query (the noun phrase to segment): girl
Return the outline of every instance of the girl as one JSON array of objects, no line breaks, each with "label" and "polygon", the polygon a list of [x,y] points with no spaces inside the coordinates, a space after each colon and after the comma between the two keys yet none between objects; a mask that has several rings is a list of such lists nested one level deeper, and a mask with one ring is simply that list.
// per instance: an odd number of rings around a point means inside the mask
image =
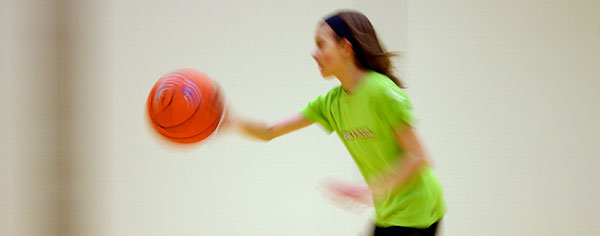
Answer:
[{"label": "girl", "polygon": [[414,121],[411,102],[403,91],[403,85],[392,73],[390,58],[393,54],[384,51],[369,20],[362,13],[354,11],[341,11],[328,17],[318,26],[315,39],[316,47],[312,53],[321,73],[324,78],[335,77],[340,81],[340,85],[310,101],[306,107],[299,112],[276,122],[270,123],[257,122],[229,115],[227,119],[228,125],[236,127],[245,134],[267,141],[317,122],[330,132],[335,131],[347,148],[369,187],[354,186],[350,184],[332,184],[328,188],[338,196],[362,203],[370,202],[374,205],[376,213],[374,235],[435,235],[437,224],[445,213],[446,209],[440,184],[430,168],[428,159],[413,127]]}]

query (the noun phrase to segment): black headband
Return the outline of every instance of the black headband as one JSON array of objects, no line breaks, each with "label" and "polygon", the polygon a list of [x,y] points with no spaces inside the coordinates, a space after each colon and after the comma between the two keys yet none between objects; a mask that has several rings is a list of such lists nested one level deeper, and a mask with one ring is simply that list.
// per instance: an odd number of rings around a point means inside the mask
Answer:
[{"label": "black headband", "polygon": [[338,36],[342,38],[346,38],[351,44],[355,53],[357,58],[362,66],[366,66],[366,60],[363,53],[361,48],[356,39],[353,35],[350,29],[346,23],[338,15],[334,15],[324,20],[333,30]]}]

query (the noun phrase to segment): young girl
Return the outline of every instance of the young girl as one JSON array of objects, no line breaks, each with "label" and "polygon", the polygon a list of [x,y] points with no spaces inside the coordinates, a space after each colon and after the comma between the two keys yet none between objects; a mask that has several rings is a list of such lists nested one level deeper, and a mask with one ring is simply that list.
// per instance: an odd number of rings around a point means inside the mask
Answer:
[{"label": "young girl", "polygon": [[446,209],[440,183],[430,168],[428,159],[413,127],[414,121],[411,102],[403,91],[401,82],[392,73],[390,57],[394,55],[384,51],[369,20],[361,13],[354,11],[342,11],[327,18],[318,26],[315,39],[316,47],[312,54],[324,78],[335,77],[340,81],[340,85],[310,101],[306,107],[299,112],[276,122],[270,123],[257,122],[229,115],[227,119],[228,126],[238,127],[245,134],[267,141],[317,122],[330,132],[336,132],[349,151],[369,187],[360,187],[349,184],[335,184],[330,186],[330,190],[341,197],[360,202],[371,201],[376,211],[374,235],[435,235],[438,223],[445,213]]}]

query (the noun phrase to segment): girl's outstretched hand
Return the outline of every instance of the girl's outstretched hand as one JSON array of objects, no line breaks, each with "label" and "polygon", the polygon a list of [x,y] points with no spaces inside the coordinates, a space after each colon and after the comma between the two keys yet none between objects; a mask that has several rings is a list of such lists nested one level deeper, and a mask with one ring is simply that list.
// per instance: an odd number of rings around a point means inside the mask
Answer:
[{"label": "girl's outstretched hand", "polygon": [[339,206],[348,210],[353,210],[357,208],[363,208],[366,206],[373,206],[372,194],[367,186],[361,186],[333,179],[327,179],[329,180],[323,181],[322,186],[325,194],[329,196],[329,198],[333,200],[335,204]]}]

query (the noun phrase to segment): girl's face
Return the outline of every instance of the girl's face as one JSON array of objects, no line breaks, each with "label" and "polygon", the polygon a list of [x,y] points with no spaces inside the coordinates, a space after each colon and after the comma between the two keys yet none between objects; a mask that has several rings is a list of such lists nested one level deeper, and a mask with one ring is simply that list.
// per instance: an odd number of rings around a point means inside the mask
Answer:
[{"label": "girl's face", "polygon": [[319,26],[316,33],[315,40],[316,46],[311,55],[317,63],[322,76],[325,78],[331,77],[333,75],[343,67],[343,62],[345,58],[345,51],[344,47],[342,47],[340,42],[335,35],[335,33],[330,26],[324,23]]}]

